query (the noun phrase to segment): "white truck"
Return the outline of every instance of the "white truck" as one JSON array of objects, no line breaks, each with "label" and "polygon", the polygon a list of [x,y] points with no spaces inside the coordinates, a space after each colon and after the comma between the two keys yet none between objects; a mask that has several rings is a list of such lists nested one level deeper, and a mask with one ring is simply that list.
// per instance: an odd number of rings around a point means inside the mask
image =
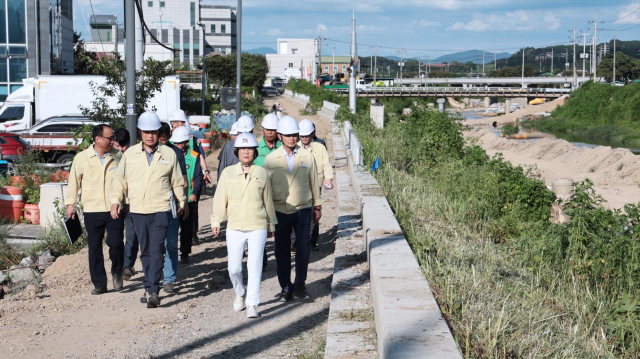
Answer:
[{"label": "white truck", "polygon": [[[90,122],[80,114],[79,106],[91,107],[94,96],[91,86],[91,82],[100,85],[106,83],[106,77],[102,76],[72,75],[52,75],[23,79],[23,87],[8,96],[0,110],[0,131],[19,133],[23,139],[30,143],[32,149],[42,153],[45,160],[63,163],[71,161],[76,151],[78,141],[73,139],[73,131],[80,127],[83,123],[94,124]],[[160,92],[151,99],[149,107],[155,107],[157,113],[161,120],[168,121],[168,112],[180,108],[180,81],[178,76],[166,76]],[[118,105],[116,98],[110,98],[106,102],[113,107]]]},{"label": "white truck", "polygon": [[[101,85],[106,82],[106,77],[102,76],[84,75],[42,75],[23,80],[23,87],[12,93],[7,97],[0,111],[0,129],[9,132],[21,132],[29,129],[41,121],[56,116],[80,115],[79,106],[90,107],[94,98],[90,83]],[[157,113],[161,120],[167,121],[169,112],[180,107],[180,81],[178,76],[166,76],[161,92],[155,94],[150,103],[150,107],[155,106]],[[107,99],[109,105],[114,107],[118,104],[116,98]]]}]

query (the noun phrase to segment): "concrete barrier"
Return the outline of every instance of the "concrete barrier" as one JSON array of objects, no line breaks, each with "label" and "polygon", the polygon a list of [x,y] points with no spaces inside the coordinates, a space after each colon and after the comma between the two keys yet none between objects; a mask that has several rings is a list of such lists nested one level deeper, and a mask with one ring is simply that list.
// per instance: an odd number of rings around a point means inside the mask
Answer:
[{"label": "concrete barrier", "polygon": [[348,166],[361,208],[362,224],[365,235],[370,274],[371,290],[373,301],[379,354],[380,358],[462,358],[460,351],[435,299],[428,283],[421,270],[384,194],[377,180],[366,170],[362,169],[361,146],[350,123],[346,122],[341,132],[346,149]]}]

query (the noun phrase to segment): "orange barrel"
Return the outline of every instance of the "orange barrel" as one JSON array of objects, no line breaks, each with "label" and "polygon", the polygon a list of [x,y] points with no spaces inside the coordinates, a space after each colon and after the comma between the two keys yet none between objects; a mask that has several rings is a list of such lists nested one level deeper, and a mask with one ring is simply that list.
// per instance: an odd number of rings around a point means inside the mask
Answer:
[{"label": "orange barrel", "polygon": [[210,150],[211,146],[210,141],[209,139],[200,139],[200,142],[205,152]]},{"label": "orange barrel", "polygon": [[12,221],[17,222],[21,220],[23,210],[24,206],[23,195],[23,190],[20,188],[12,186],[6,186],[1,188],[0,193],[0,218],[6,219]]}]

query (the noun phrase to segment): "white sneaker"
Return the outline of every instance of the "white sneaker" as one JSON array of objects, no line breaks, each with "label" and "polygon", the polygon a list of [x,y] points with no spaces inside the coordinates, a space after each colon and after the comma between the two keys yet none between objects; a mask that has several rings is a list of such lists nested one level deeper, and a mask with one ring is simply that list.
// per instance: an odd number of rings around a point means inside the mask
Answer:
[{"label": "white sneaker", "polygon": [[245,307],[244,300],[244,296],[236,296],[233,305],[233,310],[238,312],[243,310]]},{"label": "white sneaker", "polygon": [[258,313],[255,306],[247,306],[246,311],[246,317],[249,318],[258,318]]}]

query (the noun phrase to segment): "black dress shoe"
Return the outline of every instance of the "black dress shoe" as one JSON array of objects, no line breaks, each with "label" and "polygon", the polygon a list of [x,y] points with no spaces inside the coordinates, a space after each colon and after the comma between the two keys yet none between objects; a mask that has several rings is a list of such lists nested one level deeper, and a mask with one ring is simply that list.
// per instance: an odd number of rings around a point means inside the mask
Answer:
[{"label": "black dress shoe", "polygon": [[123,286],[123,277],[122,273],[115,273],[111,276],[113,276],[113,284],[114,290],[121,290]]},{"label": "black dress shoe", "polygon": [[168,282],[163,285],[163,290],[167,293],[173,293],[177,291],[173,283],[174,282]]},{"label": "black dress shoe", "polygon": [[280,294],[281,298],[282,298],[286,301],[291,301],[293,298],[293,294],[291,290],[287,287],[286,287],[284,288],[283,288]]},{"label": "black dress shoe", "polygon": [[296,298],[300,299],[304,299],[309,297],[309,295],[304,284],[299,284],[294,286],[293,295],[295,295]]},{"label": "black dress shoe", "polygon": [[122,274],[123,279],[128,281],[129,280],[136,274],[136,272],[133,268],[129,267],[125,267]]},{"label": "black dress shoe", "polygon": [[312,251],[319,251],[319,246],[318,248],[317,244],[313,244],[313,242],[310,246]]},{"label": "black dress shoe", "polygon": [[147,308],[157,308],[160,304],[160,298],[158,294],[150,294],[148,299],[147,302]]},{"label": "black dress shoe", "polygon": [[185,254],[181,255],[181,263],[184,264],[188,264],[189,262],[189,256],[188,254]]},{"label": "black dress shoe", "polygon": [[108,292],[107,287],[102,287],[100,288],[94,288],[91,292],[92,295],[100,295]]}]

